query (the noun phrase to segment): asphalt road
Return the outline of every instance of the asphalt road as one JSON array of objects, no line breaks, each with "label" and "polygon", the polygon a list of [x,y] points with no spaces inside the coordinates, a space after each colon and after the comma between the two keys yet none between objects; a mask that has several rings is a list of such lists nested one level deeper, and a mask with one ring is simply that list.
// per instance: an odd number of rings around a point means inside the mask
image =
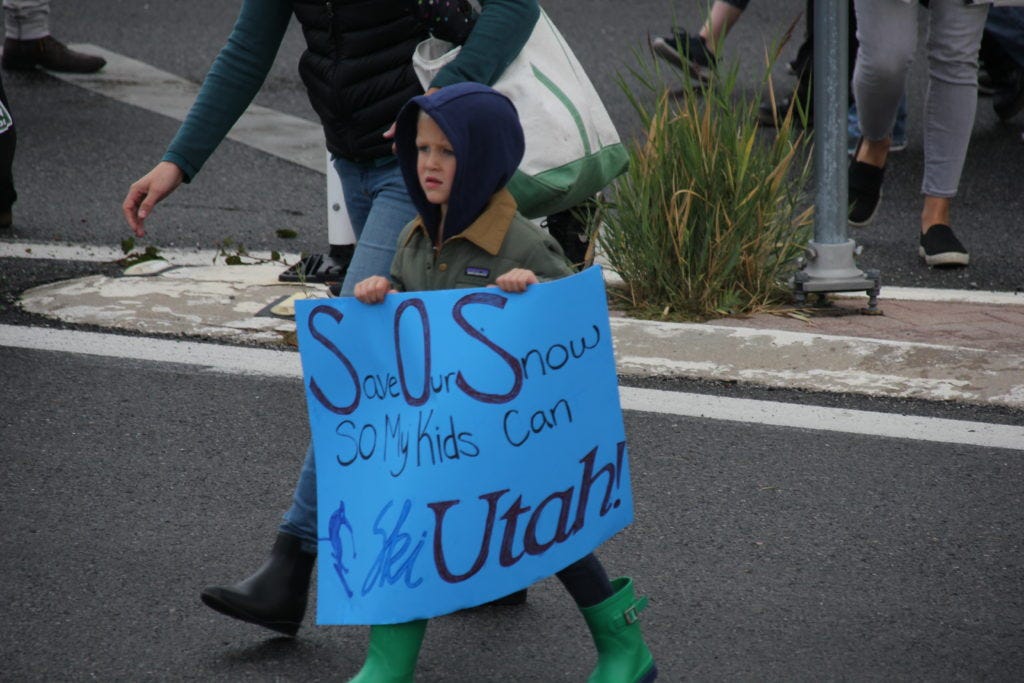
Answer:
[{"label": "asphalt road", "polygon": [[[652,601],[643,625],[665,680],[1015,680],[1024,666],[1021,541],[1024,463],[1016,452],[627,413],[637,521],[598,551],[610,572],[630,574]],[[290,492],[307,436],[300,382],[215,375],[191,367],[2,348],[0,352],[0,401],[16,408],[17,422],[4,420],[0,432],[6,476],[0,482],[4,532],[0,546],[0,638],[5,680],[336,680],[358,669],[365,647],[366,628],[306,626],[294,642],[231,620],[202,607],[197,596],[204,584],[239,579],[261,563]],[[528,606],[456,614],[432,621],[421,659],[418,681],[580,681],[590,669],[593,654],[582,622],[557,582],[549,579],[532,589]]]}]

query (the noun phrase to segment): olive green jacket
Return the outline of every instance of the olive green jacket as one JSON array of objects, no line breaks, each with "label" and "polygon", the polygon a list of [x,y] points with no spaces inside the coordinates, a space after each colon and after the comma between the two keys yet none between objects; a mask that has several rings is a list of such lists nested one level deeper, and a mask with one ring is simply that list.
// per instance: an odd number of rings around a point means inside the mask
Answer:
[{"label": "olive green jacket", "polygon": [[483,212],[468,228],[444,242],[436,254],[432,240],[419,216],[408,224],[399,236],[397,251],[391,266],[391,280],[398,291],[418,291],[480,287],[493,284],[498,277],[515,268],[524,268],[533,271],[541,281],[557,279],[574,273],[560,247],[552,237],[516,211],[516,202],[509,192],[505,188],[494,195]]}]

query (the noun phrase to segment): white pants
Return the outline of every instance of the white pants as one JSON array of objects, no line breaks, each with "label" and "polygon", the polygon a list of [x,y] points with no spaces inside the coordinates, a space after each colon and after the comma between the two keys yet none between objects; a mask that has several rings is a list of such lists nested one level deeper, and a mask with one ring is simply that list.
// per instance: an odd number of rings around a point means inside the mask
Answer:
[{"label": "white pants", "polygon": [[18,40],[34,40],[50,35],[49,20],[49,0],[3,0],[3,5],[6,37]]}]

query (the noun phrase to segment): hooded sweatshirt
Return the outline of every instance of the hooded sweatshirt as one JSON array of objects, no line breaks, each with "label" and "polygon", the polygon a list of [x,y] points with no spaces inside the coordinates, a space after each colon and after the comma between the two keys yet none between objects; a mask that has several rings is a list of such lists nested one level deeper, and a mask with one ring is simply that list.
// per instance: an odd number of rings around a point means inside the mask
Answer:
[{"label": "hooded sweatshirt", "polygon": [[399,113],[396,124],[396,151],[403,177],[411,198],[430,233],[434,235],[441,216],[440,207],[428,202],[419,182],[417,168],[416,132],[420,111],[424,112],[434,120],[448,139],[456,155],[456,172],[450,195],[445,223],[445,239],[459,233],[478,217],[493,195],[507,185],[522,159],[525,147],[523,132],[515,108],[508,98],[487,86],[467,82],[446,87],[432,95],[413,97]]},{"label": "hooded sweatshirt", "polygon": [[[431,289],[490,284],[498,276],[517,266],[532,270],[542,279],[561,277],[572,272],[555,240],[516,212],[515,200],[505,188],[523,157],[524,137],[515,108],[507,97],[484,85],[467,82],[448,86],[429,96],[414,97],[404,106],[396,121],[395,147],[399,165],[411,199],[420,215],[401,233],[391,279],[404,290]],[[416,134],[420,111],[430,116],[448,139],[454,151],[456,166],[444,221],[441,249],[435,252],[434,244],[441,218],[440,206],[429,202],[418,180]]]}]

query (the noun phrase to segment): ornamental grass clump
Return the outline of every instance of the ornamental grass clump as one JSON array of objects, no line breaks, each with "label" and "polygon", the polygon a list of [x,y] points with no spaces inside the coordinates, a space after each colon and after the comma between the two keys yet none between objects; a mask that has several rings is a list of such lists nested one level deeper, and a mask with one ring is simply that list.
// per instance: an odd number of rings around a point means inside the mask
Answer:
[{"label": "ornamental grass clump", "polygon": [[[796,123],[802,113],[791,111],[778,121],[774,132],[759,129],[757,122],[758,96],[736,91],[736,68],[701,87],[686,83],[680,96],[663,90],[648,109],[623,81],[623,88],[640,115],[647,136],[630,147],[630,169],[616,181],[614,205],[607,207],[600,243],[609,264],[624,279],[623,303],[636,313],[649,317],[699,319],[755,311],[782,300],[788,291],[785,284],[810,237],[812,209],[807,206],[805,192],[811,169],[805,133]],[[656,93],[655,80],[634,70],[644,87]]]}]

